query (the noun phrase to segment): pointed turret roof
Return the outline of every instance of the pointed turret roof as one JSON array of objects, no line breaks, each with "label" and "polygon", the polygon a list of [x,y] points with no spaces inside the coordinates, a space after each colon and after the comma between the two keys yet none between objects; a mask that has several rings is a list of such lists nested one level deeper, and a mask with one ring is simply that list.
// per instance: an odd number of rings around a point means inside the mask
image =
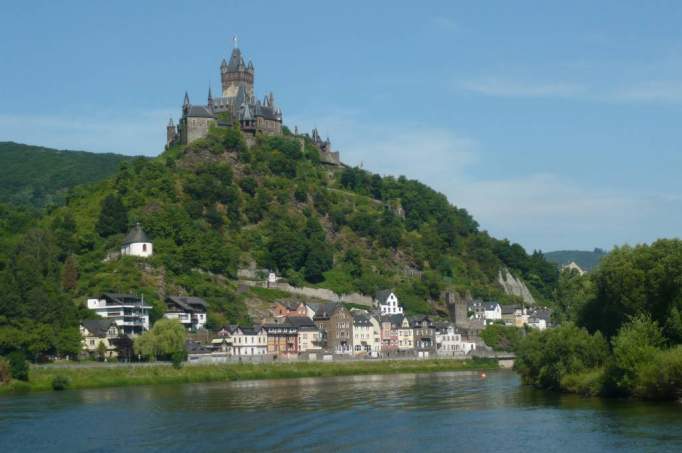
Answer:
[{"label": "pointed turret roof", "polygon": [[149,243],[151,242],[148,238],[141,226],[141,225],[138,221],[127,235],[123,242],[123,246],[135,243]]},{"label": "pointed turret roof", "polygon": [[190,102],[189,97],[187,92],[186,90],[183,102],[183,107],[186,107],[190,105]]},{"label": "pointed turret roof", "polygon": [[233,71],[243,70],[245,66],[244,60],[241,53],[240,49],[235,47],[232,51],[230,59],[228,65],[228,70]]}]

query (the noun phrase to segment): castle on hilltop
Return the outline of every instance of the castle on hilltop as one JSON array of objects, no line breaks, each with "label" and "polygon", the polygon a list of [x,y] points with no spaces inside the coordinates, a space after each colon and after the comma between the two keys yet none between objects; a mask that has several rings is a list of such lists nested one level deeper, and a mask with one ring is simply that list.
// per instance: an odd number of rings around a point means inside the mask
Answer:
[{"label": "castle on hilltop", "polygon": [[[220,97],[213,97],[210,86],[206,105],[193,105],[187,93],[184,98],[181,117],[176,127],[171,118],[166,128],[166,148],[178,144],[186,145],[206,136],[211,127],[232,127],[236,125],[247,135],[247,144],[253,143],[253,137],[258,133],[273,135],[281,135],[283,130],[282,111],[276,104],[272,92],[266,95],[262,101],[257,99],[254,94],[255,67],[250,59],[246,64],[239,47],[235,36],[233,49],[229,61],[223,59],[220,68],[222,92]],[[311,134],[299,134],[297,127],[292,134],[300,140],[302,147],[305,139],[320,151],[320,162],[332,165],[342,165],[338,151],[333,150],[329,138],[323,139],[315,128]]]},{"label": "castle on hilltop", "polygon": [[235,36],[234,45],[229,61],[223,59],[220,66],[222,93],[221,97],[213,97],[209,86],[207,105],[193,105],[190,101],[189,95],[185,93],[182,109],[182,115],[176,127],[171,119],[167,127],[167,147],[176,144],[188,144],[207,135],[210,126],[225,127],[232,127],[236,122],[244,133],[255,135],[256,132],[277,135],[282,133],[282,110],[276,106],[272,92],[266,95],[262,101],[257,99],[254,94],[254,85],[255,69],[252,61],[245,62]]}]

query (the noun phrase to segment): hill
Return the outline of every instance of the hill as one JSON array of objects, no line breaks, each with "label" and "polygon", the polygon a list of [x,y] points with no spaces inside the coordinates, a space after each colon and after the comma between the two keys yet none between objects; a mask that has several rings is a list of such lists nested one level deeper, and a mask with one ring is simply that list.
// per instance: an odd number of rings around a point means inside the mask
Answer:
[{"label": "hill", "polygon": [[[494,238],[480,228],[466,210],[451,205],[445,196],[419,182],[402,177],[383,177],[361,169],[320,163],[319,150],[304,136],[257,136],[253,145],[248,147],[239,129],[212,129],[207,137],[186,146],[174,146],[155,159],[138,158],[124,161],[114,175],[99,182],[73,188],[65,204],[36,219],[27,218],[21,210],[7,207],[11,221],[0,224],[4,232],[0,250],[0,286],[5,296],[0,303],[0,350],[7,344],[20,344],[18,337],[35,349],[33,334],[47,328],[39,351],[61,353],[78,350],[77,320],[90,315],[83,308],[86,297],[106,291],[141,293],[154,307],[152,319],[162,316],[164,294],[201,296],[209,303],[208,328],[218,328],[226,323],[260,321],[259,311],[282,293],[261,288],[246,288],[237,282],[237,269],[252,266],[274,269],[291,284],[328,288],[339,294],[356,292],[372,296],[378,289],[395,288],[408,313],[446,314],[441,294],[447,290],[505,302],[518,302],[518,297],[507,294],[497,281],[504,268],[526,283],[540,304],[551,300],[559,278],[557,268],[545,260],[540,252],[529,254],[519,245]],[[140,221],[154,243],[154,256],[145,260],[131,257],[113,258],[131,224]]]},{"label": "hill", "polygon": [[550,262],[562,266],[574,262],[584,270],[590,272],[598,265],[602,258],[608,254],[607,252],[596,247],[593,251],[588,251],[568,250],[549,252],[544,253],[545,259]]},{"label": "hill", "polygon": [[41,208],[50,205],[62,204],[69,189],[77,185],[101,180],[113,174],[117,169],[120,163],[131,159],[132,157],[114,154],[102,154],[79,151],[59,150],[10,142],[0,142],[0,202],[25,205]]}]

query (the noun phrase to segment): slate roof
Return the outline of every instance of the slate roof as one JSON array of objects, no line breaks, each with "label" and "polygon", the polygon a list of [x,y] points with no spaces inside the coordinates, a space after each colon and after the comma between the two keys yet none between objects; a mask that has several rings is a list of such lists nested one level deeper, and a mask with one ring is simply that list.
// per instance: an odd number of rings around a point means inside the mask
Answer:
[{"label": "slate roof", "polygon": [[149,243],[151,242],[148,238],[139,222],[129,231],[129,232],[125,238],[123,244],[124,246],[135,243]]},{"label": "slate roof", "polygon": [[320,304],[315,312],[314,318],[327,318],[332,316],[337,309],[341,307],[341,304],[333,302],[328,303],[324,303]]},{"label": "slate roof", "polygon": [[112,324],[115,324],[115,321],[111,319],[101,319],[97,320],[85,320],[81,322],[82,326],[95,336],[102,338],[106,337],[108,331]]},{"label": "slate roof", "polygon": [[167,299],[173,302],[179,306],[187,312],[199,313],[203,313],[207,311],[208,305],[203,299],[198,297],[180,296],[168,296]]},{"label": "slate roof", "polygon": [[190,105],[188,111],[186,115],[188,117],[193,117],[212,118],[214,117],[213,113],[209,110],[208,106]]},{"label": "slate roof", "polygon": [[130,294],[112,293],[104,293],[100,298],[105,300],[107,303],[107,305],[119,305],[142,304],[143,300],[141,298],[135,295]]},{"label": "slate roof", "polygon": [[381,290],[376,292],[375,297],[379,304],[386,304],[386,302],[392,291],[388,289],[384,289],[386,290]]},{"label": "slate roof", "polygon": [[353,325],[360,326],[371,326],[372,324],[369,315],[362,313],[353,312],[352,314],[353,318]]},{"label": "slate roof", "polygon": [[299,316],[294,317],[293,316],[286,318],[284,324],[288,324],[292,326],[296,327],[300,329],[310,328],[317,329],[314,323],[310,318],[303,316],[299,317]]},{"label": "slate roof", "polygon": [[403,314],[394,314],[390,315],[385,315],[381,316],[381,322],[390,322],[392,326],[392,327],[399,328],[402,326],[403,319],[405,318]]},{"label": "slate roof", "polygon": [[523,308],[519,305],[503,305],[502,304],[501,309],[503,315],[510,315],[514,314],[516,310],[522,309]]}]

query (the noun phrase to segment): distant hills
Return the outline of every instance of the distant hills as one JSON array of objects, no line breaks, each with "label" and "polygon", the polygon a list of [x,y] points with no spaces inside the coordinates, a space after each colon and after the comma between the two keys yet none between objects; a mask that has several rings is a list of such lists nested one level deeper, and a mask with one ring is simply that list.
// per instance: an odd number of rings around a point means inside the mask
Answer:
[{"label": "distant hills", "polygon": [[133,157],[109,153],[103,154],[79,151],[59,150],[10,142],[0,142],[0,202],[41,208],[50,205],[62,205],[69,189],[78,185],[103,180],[116,172],[121,162],[133,159]]},{"label": "distant hills", "polygon": [[597,266],[603,257],[607,255],[607,252],[596,247],[593,251],[565,250],[544,253],[545,259],[550,262],[562,266],[574,262],[584,270],[586,271],[590,271]]}]

